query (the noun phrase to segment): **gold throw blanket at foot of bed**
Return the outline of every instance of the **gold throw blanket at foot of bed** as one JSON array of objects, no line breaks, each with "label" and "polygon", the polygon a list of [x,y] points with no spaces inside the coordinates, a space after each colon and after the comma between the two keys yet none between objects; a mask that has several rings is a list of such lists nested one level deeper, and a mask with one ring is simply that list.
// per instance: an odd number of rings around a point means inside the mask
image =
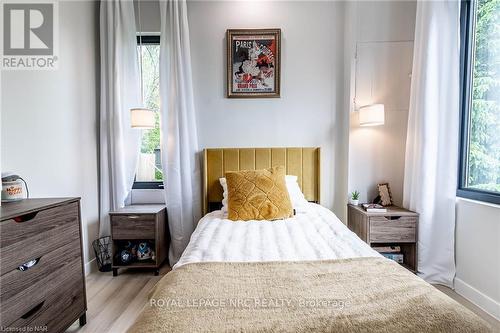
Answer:
[{"label": "gold throw blanket at foot of bed", "polygon": [[129,331],[138,333],[155,332],[400,332],[487,332],[491,330],[484,321],[467,309],[397,264],[383,258],[357,258],[341,260],[294,262],[241,263],[200,263],[184,265],[169,273],[160,281],[152,292],[151,299]]}]

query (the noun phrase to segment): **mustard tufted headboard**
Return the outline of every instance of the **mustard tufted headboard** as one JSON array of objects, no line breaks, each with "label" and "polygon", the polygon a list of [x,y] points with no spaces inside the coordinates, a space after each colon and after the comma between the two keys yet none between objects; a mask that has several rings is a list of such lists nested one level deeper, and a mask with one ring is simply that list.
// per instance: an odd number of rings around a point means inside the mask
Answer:
[{"label": "mustard tufted headboard", "polygon": [[262,169],[280,165],[285,166],[287,175],[294,175],[298,176],[298,182],[307,200],[320,203],[320,147],[299,147],[297,148],[210,148],[204,150],[203,205],[203,213],[205,214],[221,207],[223,196],[222,188],[219,182],[219,178],[224,177],[226,171],[252,170]]}]

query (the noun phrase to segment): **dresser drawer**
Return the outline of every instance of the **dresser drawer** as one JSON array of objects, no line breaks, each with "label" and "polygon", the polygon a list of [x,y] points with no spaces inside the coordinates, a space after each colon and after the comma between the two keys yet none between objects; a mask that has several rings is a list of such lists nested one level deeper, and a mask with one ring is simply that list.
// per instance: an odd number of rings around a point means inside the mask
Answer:
[{"label": "dresser drawer", "polygon": [[29,327],[34,328],[47,327],[46,332],[63,332],[69,326],[86,310],[84,293],[81,279],[76,278],[75,280],[67,282],[63,288],[47,295],[42,301],[38,303],[27,313],[10,324],[9,327],[18,328]]},{"label": "dresser drawer", "polygon": [[388,217],[380,216],[372,216],[370,219],[370,242],[389,242],[416,242],[416,231],[417,217],[413,217],[403,216],[396,219],[392,219]]},{"label": "dresser drawer", "polygon": [[[66,307],[76,302],[81,312],[85,311],[85,302],[82,265],[80,256],[71,258],[69,257],[62,258],[64,266],[48,272],[31,285],[27,285],[25,279],[20,279],[19,283],[26,287],[26,288],[14,294],[1,290],[6,300],[2,299],[2,306],[0,310],[0,326],[22,327],[27,325],[37,318],[43,318],[42,314],[48,318],[62,319],[66,311]],[[4,278],[8,278],[5,283],[18,290],[19,288],[12,280],[11,273],[1,277],[2,290],[4,288]],[[36,322],[42,326],[48,323],[48,319],[41,319]],[[21,273],[28,273],[30,270]],[[35,265],[32,269],[36,269]]]},{"label": "dresser drawer", "polygon": [[[74,281],[68,285],[69,289],[62,292],[59,291],[49,296],[40,304],[38,308],[34,308],[33,314],[25,319],[21,318],[12,323],[10,327],[22,328],[25,327],[38,328],[40,332],[40,327],[47,327],[46,332],[53,332],[55,333],[62,332],[74,322],[85,310],[85,300],[81,281]],[[31,331],[36,333],[36,330]]]},{"label": "dresser drawer", "polygon": [[80,242],[79,219],[79,205],[77,201],[67,204],[24,215],[17,218],[4,221],[0,224],[0,274],[3,275],[15,269],[20,265],[31,260],[38,258],[66,244]]},{"label": "dresser drawer", "polygon": [[111,216],[112,234],[112,239],[155,239],[156,216],[152,214],[142,214],[136,215],[130,214],[132,215],[115,215]]},{"label": "dresser drawer", "polygon": [[66,265],[73,263],[80,258],[81,249],[79,241],[74,241],[63,246],[38,258],[35,265],[23,271],[16,268],[6,273],[0,277],[0,304],[9,304],[13,302],[17,302],[26,297],[31,297],[42,292],[48,276],[55,271],[62,271]]}]

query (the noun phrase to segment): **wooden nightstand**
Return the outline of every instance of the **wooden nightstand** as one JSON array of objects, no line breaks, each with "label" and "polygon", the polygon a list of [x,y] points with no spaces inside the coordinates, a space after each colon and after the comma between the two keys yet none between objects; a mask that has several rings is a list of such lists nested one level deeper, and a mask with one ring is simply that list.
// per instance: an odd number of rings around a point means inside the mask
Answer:
[{"label": "wooden nightstand", "polygon": [[362,240],[372,247],[379,246],[400,246],[402,252],[404,256],[404,261],[403,266],[416,273],[418,269],[417,243],[418,239],[418,221],[419,217],[418,213],[394,206],[387,207],[387,213],[368,213],[360,206],[356,206],[348,204],[348,225],[349,229],[356,233]]},{"label": "wooden nightstand", "polygon": [[[111,229],[113,248],[113,276],[116,276],[119,268],[151,268],[155,269],[154,274],[158,276],[160,267],[167,257],[168,253],[170,237],[167,220],[166,207],[163,205],[133,205],[122,208],[116,211],[110,212]],[[116,260],[116,255],[119,250],[119,244],[125,241],[137,242],[140,241],[147,241],[152,244],[155,252],[155,260],[150,259],[144,260],[137,260],[127,265],[123,265],[120,261]]]}]

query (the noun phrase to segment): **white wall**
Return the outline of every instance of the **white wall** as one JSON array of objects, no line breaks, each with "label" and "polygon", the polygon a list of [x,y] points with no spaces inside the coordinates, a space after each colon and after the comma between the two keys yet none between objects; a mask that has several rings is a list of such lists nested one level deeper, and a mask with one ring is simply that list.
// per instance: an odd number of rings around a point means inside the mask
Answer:
[{"label": "white wall", "polygon": [[[372,197],[375,183],[386,180],[390,182],[396,202],[401,201],[406,131],[408,81],[401,85],[402,89],[384,89],[384,82],[397,82],[407,74],[409,44],[413,38],[415,6],[413,2],[340,3],[336,2],[188,2],[191,33],[194,84],[201,147],[238,146],[321,146],[323,150],[322,198],[325,205],[333,209],[343,219],[345,215],[346,173],[346,151],[349,145],[349,188],[361,190],[365,200]],[[33,196],[81,196],[85,244],[85,262],[93,256],[90,243],[98,234],[98,207],[96,121],[97,99],[98,14],[96,2],[73,1],[60,3],[60,69],[54,72],[1,72],[1,150],[2,170],[14,170],[27,179]],[[456,253],[457,272],[456,285],[457,291],[500,318],[500,208],[463,200],[457,202]],[[224,33],[227,28],[280,27],[283,33],[282,76],[282,95],[281,99],[231,100],[225,98],[225,52]],[[346,113],[352,105],[354,90],[354,57],[356,46],[366,52],[362,64],[369,74],[376,69],[388,78],[381,82],[362,81],[357,90],[359,99],[366,98],[368,86],[376,92],[374,101],[387,104],[386,126],[361,130],[357,125],[356,113],[351,113],[350,145],[345,134]],[[379,59],[392,62],[397,51],[405,55],[394,72],[365,60]],[[144,31],[159,31],[158,11],[146,11],[151,16]]]},{"label": "white wall", "polygon": [[[134,2],[136,21],[136,25],[137,31],[146,34],[159,34],[161,27],[160,11],[159,0],[140,0],[140,9],[138,5],[138,0],[133,0]],[[140,11],[140,23],[139,20],[139,9]]]},{"label": "white wall", "polygon": [[475,303],[500,320],[500,206],[481,203],[463,199],[458,199],[456,208],[456,270],[455,287],[457,292]]},{"label": "white wall", "polygon": [[375,127],[359,127],[358,112],[351,112],[349,146],[349,191],[360,190],[362,202],[370,201],[377,195],[376,183],[389,182],[395,204],[401,205],[403,188],[405,148],[409,100],[416,5],[415,1],[396,1],[384,2],[374,1],[372,2],[357,2],[352,5],[351,24],[354,31],[351,35],[354,52],[351,56],[356,57],[355,66],[355,87],[351,97],[355,97],[356,107],[377,103],[385,104],[385,125]]},{"label": "white wall", "polygon": [[[345,159],[342,150],[348,146],[345,133],[340,130],[344,121],[343,94],[343,59],[344,3],[337,2],[255,1],[233,1],[229,2],[189,1],[188,5],[195,100],[201,148],[216,147],[320,146],[322,150],[322,203],[336,212],[340,217],[344,217],[346,189]],[[231,28],[282,28],[281,99],[229,99],[225,97],[225,31]]]},{"label": "white wall", "polygon": [[[375,184],[382,182],[389,181],[396,204],[401,204],[403,187],[405,146],[410,86],[411,80],[409,76],[411,72],[415,17],[415,2],[358,2],[350,4],[351,9],[352,45],[351,58],[346,61],[353,59],[357,51],[357,58],[355,64],[356,83],[351,96],[356,96],[356,102],[358,106],[374,103],[383,103],[386,107],[386,117],[384,126],[369,128],[359,127],[356,111],[351,113],[349,152],[349,190],[360,190],[362,201],[371,200],[376,194]],[[500,319],[500,207],[458,198],[456,209],[456,272],[455,287],[457,292]]]},{"label": "white wall", "polygon": [[[201,147],[240,146],[290,146],[321,145],[323,149],[323,202],[343,219],[347,152],[346,133],[342,129],[348,119],[344,116],[353,106],[353,96],[357,97],[357,104],[382,103],[386,104],[386,122],[384,126],[371,128],[359,128],[356,112],[351,112],[349,142],[349,190],[361,190],[363,202],[376,196],[375,185],[379,182],[389,181],[396,204],[401,204],[402,198],[405,147],[416,6],[414,1],[384,1],[338,3],[272,2],[221,2],[188,0],[196,104]],[[456,248],[457,273],[456,284],[457,291],[498,317],[500,296],[500,208],[459,199],[457,207]],[[224,34],[227,28],[252,28],[256,27],[280,27],[283,33],[282,76],[282,95],[281,99],[233,100],[225,99],[225,49]],[[149,0],[142,3],[143,31],[156,32],[160,29],[158,3]]]},{"label": "white wall", "polygon": [[98,227],[97,147],[96,120],[97,63],[98,41],[98,22],[97,3],[93,1],[59,2],[60,42],[59,69],[55,71],[3,71],[1,81],[1,114],[2,118],[1,131],[1,156],[3,170],[11,170],[22,175],[29,185],[31,197],[53,197],[76,196],[82,197],[81,203],[85,250],[85,262],[92,258],[90,242],[96,238]]}]

